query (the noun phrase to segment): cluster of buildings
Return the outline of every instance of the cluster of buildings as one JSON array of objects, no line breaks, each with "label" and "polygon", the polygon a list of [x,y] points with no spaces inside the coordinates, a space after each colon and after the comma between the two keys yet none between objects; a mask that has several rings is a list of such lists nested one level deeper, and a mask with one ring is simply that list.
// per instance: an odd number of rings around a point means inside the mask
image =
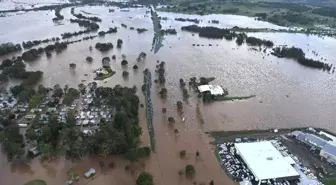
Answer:
[{"label": "cluster of buildings", "polygon": [[318,152],[319,156],[326,160],[329,164],[334,165],[336,165],[336,137],[332,135],[322,131],[317,132],[315,129],[310,128],[307,130],[308,132],[299,131],[295,131],[290,134],[290,135],[294,137],[299,141],[309,146],[311,151]]}]

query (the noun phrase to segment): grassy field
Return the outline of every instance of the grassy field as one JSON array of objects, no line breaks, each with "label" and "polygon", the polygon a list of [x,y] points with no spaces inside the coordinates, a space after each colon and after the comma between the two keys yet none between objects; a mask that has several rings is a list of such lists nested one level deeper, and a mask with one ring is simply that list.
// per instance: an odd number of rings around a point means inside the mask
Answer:
[{"label": "grassy field", "polygon": [[236,138],[250,137],[265,138],[277,137],[278,136],[281,134],[283,134],[291,132],[295,130],[301,130],[304,128],[287,128],[283,129],[278,129],[278,132],[276,133],[273,132],[273,129],[261,130],[251,130],[231,131],[217,131],[207,132],[207,134],[208,134],[214,138],[214,141],[210,143],[215,144],[222,143],[230,141],[232,141]]},{"label": "grassy field", "polygon": [[332,177],[334,178],[325,178],[321,180],[324,185],[336,185],[336,177]]},{"label": "grassy field", "polygon": [[26,183],[23,185],[47,185],[45,181],[37,179],[38,180],[33,180]]},{"label": "grassy field", "polygon": [[261,13],[267,15],[264,17],[260,17],[261,20],[264,20],[278,25],[292,27],[300,27],[312,29],[323,29],[316,25],[327,25],[331,27],[336,28],[336,17],[330,17],[312,13],[312,11],[318,7],[307,5],[282,3],[278,3],[270,1],[266,2],[250,1],[239,2],[223,1],[201,1],[199,2],[179,1],[169,4],[169,6],[158,9],[160,11],[176,12],[190,14],[197,14],[201,15],[210,14],[228,14],[241,15],[253,17]]},{"label": "grassy field", "polygon": [[219,96],[214,99],[217,101],[228,101],[241,100],[245,100],[255,97],[255,95],[250,95],[252,96],[232,96],[234,97],[227,96],[219,97]]}]

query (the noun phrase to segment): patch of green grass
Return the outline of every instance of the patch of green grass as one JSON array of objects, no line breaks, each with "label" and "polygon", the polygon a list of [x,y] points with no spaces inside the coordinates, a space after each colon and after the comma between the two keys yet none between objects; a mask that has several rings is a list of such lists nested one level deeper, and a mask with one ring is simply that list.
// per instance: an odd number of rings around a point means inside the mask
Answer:
[{"label": "patch of green grass", "polygon": [[332,177],[334,178],[325,178],[321,180],[324,185],[336,185],[336,177]]},{"label": "patch of green grass", "polygon": [[235,96],[231,97],[225,96],[218,96],[214,98],[214,100],[219,101],[229,101],[240,100],[244,100],[249,99],[255,97],[255,95],[252,95],[248,96]]},{"label": "patch of green grass", "polygon": [[45,181],[37,179],[35,180],[33,180],[26,183],[23,185],[47,185]]}]

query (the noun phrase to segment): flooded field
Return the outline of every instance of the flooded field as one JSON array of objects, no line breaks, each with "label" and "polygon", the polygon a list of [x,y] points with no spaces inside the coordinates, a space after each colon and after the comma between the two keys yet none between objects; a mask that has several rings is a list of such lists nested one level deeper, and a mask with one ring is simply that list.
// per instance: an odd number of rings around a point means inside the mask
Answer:
[{"label": "flooded field", "polygon": [[[201,25],[207,25],[208,20],[216,19],[220,21],[219,25],[209,24],[220,27],[231,27],[235,26],[265,28],[279,28],[269,23],[256,21],[250,18],[239,16],[222,15],[198,16],[167,13],[158,13],[162,17],[167,17],[168,21],[160,21],[164,29],[171,27],[177,30],[177,36],[164,36],[163,46],[157,54],[152,53],[153,25],[146,8],[132,9],[128,12],[122,12],[117,9],[112,13],[107,12],[110,7],[77,7],[74,12],[84,10],[101,18],[100,31],[117,26],[119,32],[90,40],[69,45],[67,50],[48,59],[44,55],[38,60],[27,64],[27,70],[40,70],[44,72],[42,83],[47,86],[58,84],[76,87],[83,79],[85,84],[93,81],[93,70],[101,67],[101,59],[106,56],[116,55],[117,59],[111,62],[111,68],[116,71],[115,75],[97,84],[111,87],[117,84],[129,86],[137,85],[140,90],[143,82],[143,70],[148,67],[153,74],[158,61],[166,61],[166,87],[168,91],[168,100],[161,100],[158,95],[160,88],[153,83],[152,96],[154,115],[153,121],[156,143],[156,153],[152,153],[149,159],[132,164],[134,173],[124,170],[129,162],[114,156],[105,158],[92,157],[73,163],[62,158],[54,162],[43,164],[37,159],[27,164],[8,164],[4,156],[0,155],[0,184],[22,185],[26,181],[38,178],[43,179],[50,185],[64,184],[66,177],[66,171],[72,167],[78,168],[81,179],[77,184],[133,184],[139,172],[146,170],[153,173],[155,185],[179,184],[184,185],[203,182],[207,184],[212,180],[217,184],[234,185],[221,169],[213,153],[213,148],[209,143],[210,139],[203,131],[277,128],[306,126],[323,127],[336,133],[334,108],[336,104],[336,75],[300,66],[297,62],[286,59],[280,59],[273,56],[251,50],[249,46],[243,45],[239,47],[234,41],[216,40],[201,38],[188,32],[181,31],[180,27],[191,23],[173,21],[177,17],[186,17],[202,19]],[[48,38],[58,36],[62,33],[83,29],[67,20],[72,18],[69,7],[60,12],[66,19],[55,25],[52,21],[55,13],[48,11],[32,12],[0,18],[0,25],[7,25],[5,29],[0,30],[0,43],[9,42],[18,43],[23,41]],[[184,112],[180,116],[176,109],[176,101],[182,100],[182,93],[179,87],[179,79],[182,78],[186,81],[193,76],[217,77],[212,83],[220,85],[228,89],[230,95],[256,95],[256,97],[245,101],[225,102],[217,102],[201,106],[205,121],[204,125],[200,124],[196,116],[197,95],[192,92],[188,103],[184,103]],[[336,39],[285,33],[255,33],[250,35],[271,40],[278,45],[286,44],[301,47],[310,58],[317,57],[311,54],[312,49],[336,66],[336,56],[333,52],[336,45]],[[89,46],[93,46],[98,42],[111,42],[115,45],[118,38],[123,39],[123,47],[102,53],[95,49],[89,51]],[[149,145],[149,138],[145,115],[145,109],[141,107],[140,120],[143,132],[142,139],[143,145]],[[196,169],[196,176],[191,180],[177,173],[187,164],[193,164]],[[97,178],[89,182],[83,178],[82,173],[91,167],[97,168],[98,173]],[[107,162],[113,161],[117,164],[115,168],[101,170],[98,163],[101,159]],[[135,61],[141,51],[147,53],[146,61],[139,63]],[[120,65],[122,54],[125,54],[129,63],[127,68]],[[149,29],[146,33],[139,34],[134,30],[130,30],[129,27]],[[174,116],[176,121],[174,126],[167,123],[168,116]],[[180,159],[179,153],[182,149],[188,153],[185,159]],[[130,72],[128,79],[123,79],[121,73],[125,70]],[[76,71],[69,71],[69,63],[76,63]],[[86,56],[93,56],[92,64],[85,61]],[[132,67],[136,63],[140,70],[133,72]],[[161,112],[162,108],[168,108],[166,115]],[[200,157],[196,159],[195,152],[200,151]],[[129,28],[121,28],[121,23],[126,24]],[[144,98],[140,94],[140,101],[144,104]],[[179,133],[175,134],[173,129],[178,129]],[[204,46],[192,46],[192,44],[199,44]]]}]

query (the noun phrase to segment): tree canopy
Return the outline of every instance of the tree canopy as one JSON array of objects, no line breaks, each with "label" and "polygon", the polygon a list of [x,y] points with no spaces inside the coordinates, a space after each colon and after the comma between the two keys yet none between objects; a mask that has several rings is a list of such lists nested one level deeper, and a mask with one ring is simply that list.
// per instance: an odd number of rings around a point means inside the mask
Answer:
[{"label": "tree canopy", "polygon": [[153,182],[153,177],[150,173],[146,172],[141,172],[143,173],[140,173],[136,181],[136,184],[139,185],[154,185]]},{"label": "tree canopy", "polygon": [[20,133],[19,131],[19,127],[16,125],[12,124],[7,127],[2,131],[0,131],[0,141],[2,148],[3,152],[7,155],[8,160],[11,161],[15,159],[20,159],[24,154],[24,147],[23,149],[24,144],[23,137]]}]

